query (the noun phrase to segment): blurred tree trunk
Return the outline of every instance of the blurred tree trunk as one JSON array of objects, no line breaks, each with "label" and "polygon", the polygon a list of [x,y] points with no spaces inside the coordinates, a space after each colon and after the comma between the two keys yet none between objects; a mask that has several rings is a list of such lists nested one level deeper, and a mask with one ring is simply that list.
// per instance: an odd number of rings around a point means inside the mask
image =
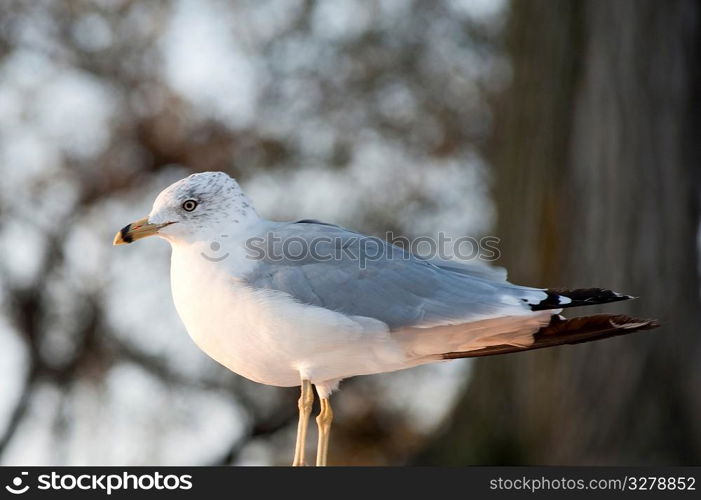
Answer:
[{"label": "blurred tree trunk", "polygon": [[[699,227],[699,168],[701,164],[701,4],[693,0],[659,2],[654,0],[588,1],[529,0],[512,2],[507,41],[513,60],[513,84],[495,103],[496,123],[490,153],[496,172],[496,194],[503,259],[513,282],[544,286],[604,286],[640,296],[638,300],[609,306],[605,309],[659,318],[665,326],[658,330],[596,343],[476,361],[470,384],[446,428],[417,460],[433,464],[688,464],[701,462],[701,331],[697,238]],[[569,316],[592,312],[579,309]]]}]

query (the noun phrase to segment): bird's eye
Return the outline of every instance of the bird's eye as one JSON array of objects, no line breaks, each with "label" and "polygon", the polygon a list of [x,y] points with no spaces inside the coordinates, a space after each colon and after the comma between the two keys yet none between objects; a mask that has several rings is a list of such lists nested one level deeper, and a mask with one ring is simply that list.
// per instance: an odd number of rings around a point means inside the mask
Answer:
[{"label": "bird's eye", "polygon": [[192,212],[197,206],[197,202],[194,200],[188,200],[183,203],[182,207],[185,211]]}]

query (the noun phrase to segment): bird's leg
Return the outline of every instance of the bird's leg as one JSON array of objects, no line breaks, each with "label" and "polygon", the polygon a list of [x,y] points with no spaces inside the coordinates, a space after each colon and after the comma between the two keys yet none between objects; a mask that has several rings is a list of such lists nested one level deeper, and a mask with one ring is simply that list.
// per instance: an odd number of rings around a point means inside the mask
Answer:
[{"label": "bird's leg", "polygon": [[327,455],[330,431],[333,418],[333,412],[328,398],[320,398],[321,409],[320,412],[316,419],[318,426],[318,444],[316,466],[326,466],[327,462]]},{"label": "bird's leg", "polygon": [[314,398],[311,382],[303,379],[301,385],[301,394],[298,401],[299,417],[297,436],[293,466],[301,466],[305,465],[305,447],[308,424],[312,409]]}]

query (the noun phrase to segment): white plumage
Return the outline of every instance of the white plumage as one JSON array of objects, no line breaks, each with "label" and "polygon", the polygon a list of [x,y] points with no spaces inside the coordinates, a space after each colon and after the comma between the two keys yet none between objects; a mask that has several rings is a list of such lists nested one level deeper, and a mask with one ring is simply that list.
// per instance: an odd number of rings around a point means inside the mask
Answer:
[{"label": "white plumage", "polygon": [[[325,464],[331,413],[328,397],[343,378],[399,370],[494,346],[530,347],[535,336],[564,307],[621,300],[629,297],[602,289],[574,290],[569,295],[507,283],[504,271],[478,264],[436,259],[424,260],[388,243],[319,221],[273,222],[260,217],[235,181],[225,173],[197,173],[172,185],[159,194],[148,217],[123,228],[114,239],[117,245],[155,234],[169,241],[172,247],[171,284],[175,306],[190,336],[203,351],[229,369],[253,381],[276,386],[302,386],[298,439],[295,464],[304,463],[304,439],[312,401],[311,384],[315,384],[322,402],[318,464]],[[286,242],[298,241],[308,253],[294,256],[284,251]],[[608,325],[597,330],[609,335]]]},{"label": "white plumage", "polygon": [[[293,271],[308,264],[301,263],[293,269],[287,259],[276,263],[267,255],[262,259],[254,259],[245,246],[251,238],[279,233],[284,239],[286,224],[261,219],[233,179],[221,173],[193,174],[169,187],[159,195],[147,220],[153,225],[168,224],[156,233],[172,244],[171,285],[176,309],[194,342],[211,357],[231,370],[254,381],[274,386],[299,386],[302,379],[307,379],[317,386],[320,397],[327,397],[342,378],[393,371],[439,360],[444,352],[472,350],[498,344],[529,345],[532,334],[549,321],[554,311],[533,312],[525,305],[545,298],[545,293],[537,289],[517,287],[498,280],[480,300],[495,302],[486,312],[470,307],[468,295],[459,321],[450,315],[427,322],[408,320],[408,324],[392,325],[363,311],[363,300],[368,300],[367,309],[377,305],[378,296],[389,303],[403,300],[386,293],[379,277],[374,288],[379,290],[377,296],[354,296],[352,301],[359,314],[320,306],[324,297],[317,303],[305,303],[304,297],[295,296],[293,291],[307,283],[289,283],[285,286],[261,285],[258,275],[272,267],[268,274],[288,273],[289,280],[313,280],[313,274],[295,276]],[[360,262],[347,262],[347,258],[320,263],[329,268],[351,268],[335,287],[346,287],[349,297],[353,294],[353,279],[365,279],[372,288],[372,278],[363,278]],[[473,273],[461,274],[431,266],[440,280],[457,280],[460,285],[476,287],[490,281]],[[290,233],[296,238],[302,230],[311,238],[327,236],[314,222],[306,222]],[[413,267],[431,265],[416,259],[398,262],[403,272],[409,276]],[[197,208],[191,212],[184,211],[181,205],[190,200],[197,202]],[[429,302],[438,287],[426,288],[424,302]],[[325,229],[353,234],[335,226],[323,225]],[[461,289],[455,289],[455,302],[459,304]],[[393,266],[389,259],[374,266]]]}]

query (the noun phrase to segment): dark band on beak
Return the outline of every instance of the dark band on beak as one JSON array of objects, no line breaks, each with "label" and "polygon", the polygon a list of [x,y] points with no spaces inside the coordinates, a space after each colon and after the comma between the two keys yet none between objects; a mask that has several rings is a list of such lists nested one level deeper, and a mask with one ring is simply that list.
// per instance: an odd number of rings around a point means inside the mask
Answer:
[{"label": "dark band on beak", "polygon": [[133,224],[128,224],[128,225],[124,227],[120,230],[121,236],[122,241],[125,243],[131,243],[133,242],[133,238],[130,232],[132,225]]},{"label": "dark band on beak", "polygon": [[119,230],[115,236],[113,243],[115,245],[119,245],[133,242],[143,238],[158,234],[159,230],[173,223],[174,222],[156,223],[150,223],[147,217],[131,223]]}]

